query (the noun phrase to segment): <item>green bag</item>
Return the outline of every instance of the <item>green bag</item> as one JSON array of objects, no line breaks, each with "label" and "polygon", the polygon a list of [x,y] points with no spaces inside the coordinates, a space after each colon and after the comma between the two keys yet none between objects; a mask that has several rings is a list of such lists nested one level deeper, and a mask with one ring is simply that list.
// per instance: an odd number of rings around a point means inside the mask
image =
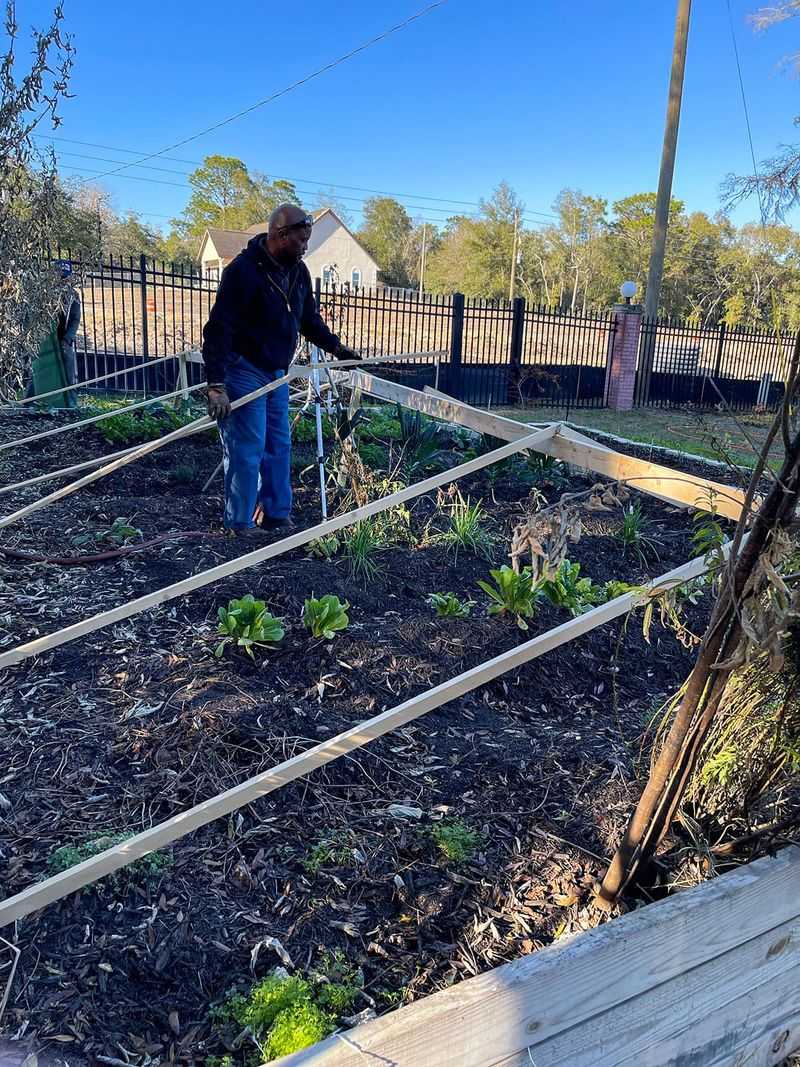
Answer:
[{"label": "green bag", "polygon": [[[33,388],[32,393],[36,395],[66,386],[68,382],[55,322],[42,342],[37,356],[33,361],[31,369]],[[74,403],[74,391],[63,393],[56,393],[40,402],[49,407],[67,407]]]}]

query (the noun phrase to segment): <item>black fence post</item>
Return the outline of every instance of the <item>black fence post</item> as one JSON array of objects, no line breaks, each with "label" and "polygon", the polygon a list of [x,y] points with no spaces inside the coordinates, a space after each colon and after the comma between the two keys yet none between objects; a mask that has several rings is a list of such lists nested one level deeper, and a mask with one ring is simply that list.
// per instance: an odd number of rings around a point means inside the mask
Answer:
[{"label": "black fence post", "polygon": [[714,380],[719,380],[726,329],[726,323],[722,321],[719,327],[719,334],[713,376]]},{"label": "black fence post", "polygon": [[[149,358],[148,319],[147,305],[146,274],[147,263],[145,254],[141,253],[139,261],[140,267],[140,298],[141,306],[142,340],[142,346],[143,355],[145,359]],[[146,388],[146,370],[145,372],[145,390]],[[134,339],[134,355],[135,353],[135,337]]]},{"label": "black fence post", "polygon": [[521,369],[525,324],[526,301],[524,297],[516,297],[512,303],[512,321],[507,399],[508,404],[512,405],[521,399],[519,395],[519,385],[521,377]]},{"label": "black fence post", "polygon": [[448,392],[457,399],[462,399],[462,376],[461,372],[462,360],[465,301],[464,294],[457,292],[452,295],[451,314],[451,328],[450,365],[448,369]]}]

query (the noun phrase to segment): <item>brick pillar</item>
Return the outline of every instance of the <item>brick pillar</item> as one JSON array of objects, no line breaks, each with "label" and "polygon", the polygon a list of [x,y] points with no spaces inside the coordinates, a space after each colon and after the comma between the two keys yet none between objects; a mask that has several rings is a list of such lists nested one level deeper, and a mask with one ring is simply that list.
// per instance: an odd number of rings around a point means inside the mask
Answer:
[{"label": "brick pillar", "polygon": [[642,316],[642,305],[618,304],[613,308],[616,325],[606,376],[605,399],[607,406],[614,410],[631,410],[633,406],[636,371]]}]

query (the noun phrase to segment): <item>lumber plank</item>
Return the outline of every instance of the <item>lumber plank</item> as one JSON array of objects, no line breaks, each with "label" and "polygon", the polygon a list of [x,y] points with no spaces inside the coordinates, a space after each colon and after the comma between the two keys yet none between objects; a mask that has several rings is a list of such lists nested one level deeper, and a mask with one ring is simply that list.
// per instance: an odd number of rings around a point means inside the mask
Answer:
[{"label": "lumber plank", "polygon": [[[796,917],[658,985],[544,1041],[532,1040],[530,1050],[537,1065],[569,1064],[573,1067],[590,1067],[601,1063],[624,1067],[673,1063],[678,1056],[696,1056],[685,1063],[710,1064],[716,1051],[733,1052],[762,1038],[763,1019],[774,1019],[779,1001],[774,1000],[774,989],[788,977],[795,982],[800,978],[800,918]],[[752,1010],[741,1012],[742,1000],[760,1001],[764,1009],[754,1019]],[[525,1063],[528,1050],[501,1062],[503,1067]],[[800,987],[793,1008],[800,1026]]]},{"label": "lumber plank", "polygon": [[[649,594],[645,592],[630,592],[554,628],[378,715],[357,725],[258,775],[72,868],[34,885],[0,903],[0,927],[57,900],[223,816],[340,757],[520,666],[628,612],[633,606],[646,600]],[[671,586],[699,575],[706,569],[705,560],[697,559],[672,570],[649,584],[651,591]]]},{"label": "lumber plank", "polygon": [[[554,432],[554,427],[548,427],[509,443],[498,449],[349,512],[335,517],[266,546],[152,592],[45,636],[0,654],[0,667],[6,667],[112,624],[274,557],[302,546],[313,540],[372,516],[472,473],[527,448],[535,448]],[[111,466],[127,464],[137,456],[129,455],[116,460]],[[159,445],[175,435],[168,435],[149,445]],[[99,472],[93,472],[80,481],[91,479]],[[1,526],[9,520],[0,520]],[[36,505],[29,505],[26,512]]]},{"label": "lumber plank", "polygon": [[[645,493],[679,506],[707,508],[710,494],[714,496],[717,512],[737,521],[746,495],[741,489],[616,452],[561,424],[556,436],[538,448],[542,453],[630,485]],[[527,432],[526,424],[474,408],[453,399],[444,399],[433,393],[425,393],[355,370],[350,379],[371,395],[400,403],[438,418],[459,423],[475,430],[508,440]]]},{"label": "lumber plank", "polygon": [[[765,951],[779,944],[787,925],[795,929],[799,910],[800,849],[792,847],[567,940],[468,980],[278,1062],[283,1067],[361,1067],[365,1062],[403,1067],[524,1067],[588,1067],[612,1067],[619,1061],[594,1049],[594,1059],[546,1058],[547,1043],[575,1028],[599,1026],[604,1014],[666,984],[718,958],[734,959],[737,948],[774,930],[782,936],[763,941]],[[765,1022],[782,1021],[780,1006],[785,988],[795,981],[797,967],[794,963],[772,982],[764,980],[753,993],[740,997],[739,1017],[749,996],[764,995],[752,1017],[756,1028],[759,1011],[775,1011]],[[638,1052],[624,1064],[685,1066],[733,1061],[671,1058],[648,1059]],[[707,1051],[713,1048],[713,1034],[700,1032],[696,1042]],[[662,1024],[650,1017],[644,1029]],[[788,1015],[796,1021],[798,1008],[793,1006]]]}]

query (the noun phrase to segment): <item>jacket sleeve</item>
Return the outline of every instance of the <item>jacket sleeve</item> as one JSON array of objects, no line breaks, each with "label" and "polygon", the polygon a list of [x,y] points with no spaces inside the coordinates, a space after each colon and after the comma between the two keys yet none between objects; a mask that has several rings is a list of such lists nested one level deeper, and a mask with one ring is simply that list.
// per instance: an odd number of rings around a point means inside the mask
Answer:
[{"label": "jacket sleeve", "polygon": [[308,279],[309,283],[302,311],[301,332],[304,337],[327,353],[333,354],[339,348],[340,338],[332,332],[325,323],[319,313],[313,292],[309,275]]},{"label": "jacket sleeve", "polygon": [[216,297],[203,331],[202,357],[205,365],[206,381],[210,384],[223,383],[225,374],[225,368],[231,359],[234,330],[243,319],[248,302],[248,286],[246,272],[242,270],[240,264],[235,260],[223,270]]},{"label": "jacket sleeve", "polygon": [[81,319],[81,304],[79,296],[75,295],[71,301],[66,318],[63,341],[74,346]]}]

